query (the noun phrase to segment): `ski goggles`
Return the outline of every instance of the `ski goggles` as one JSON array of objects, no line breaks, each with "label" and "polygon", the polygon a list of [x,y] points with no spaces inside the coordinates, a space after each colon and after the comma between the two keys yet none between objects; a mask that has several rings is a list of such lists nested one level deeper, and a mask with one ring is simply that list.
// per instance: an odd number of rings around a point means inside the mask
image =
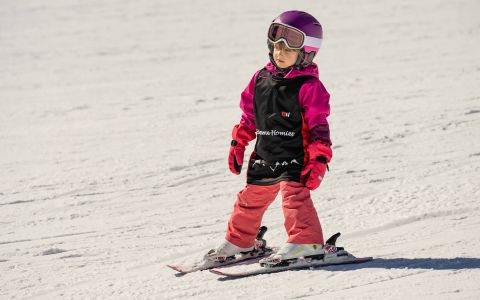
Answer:
[{"label": "ski goggles", "polygon": [[304,33],[297,29],[283,24],[273,23],[270,27],[268,31],[268,38],[271,42],[276,43],[282,41],[286,43],[289,48],[294,49],[301,49],[304,45],[305,41],[305,37]]}]

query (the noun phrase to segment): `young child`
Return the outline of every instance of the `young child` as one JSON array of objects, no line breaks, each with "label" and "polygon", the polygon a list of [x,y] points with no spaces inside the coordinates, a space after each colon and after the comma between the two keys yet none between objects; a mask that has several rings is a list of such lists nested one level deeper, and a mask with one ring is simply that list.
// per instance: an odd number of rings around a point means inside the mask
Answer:
[{"label": "young child", "polygon": [[322,254],[324,241],[321,225],[310,195],[310,190],[316,189],[321,183],[332,155],[327,118],[329,114],[329,95],[319,79],[317,65],[312,62],[321,45],[323,36],[321,24],[309,13],[298,11],[287,11],[272,21],[268,31],[268,45],[270,61],[264,68],[256,72],[241,96],[240,106],[243,112],[240,123],[234,126],[228,161],[230,170],[235,174],[240,174],[243,165],[245,148],[256,136],[255,151],[251,154],[248,164],[246,187],[238,193],[224,242],[208,254],[210,259],[217,260],[253,249],[257,232],[264,213],[280,191],[283,199],[282,204],[288,241],[277,253],[265,260],[277,263],[287,259]]}]

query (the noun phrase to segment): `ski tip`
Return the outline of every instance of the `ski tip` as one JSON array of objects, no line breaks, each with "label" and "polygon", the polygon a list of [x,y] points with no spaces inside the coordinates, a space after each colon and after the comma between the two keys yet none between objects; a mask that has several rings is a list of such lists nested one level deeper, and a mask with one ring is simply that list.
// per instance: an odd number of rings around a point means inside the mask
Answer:
[{"label": "ski tip", "polygon": [[209,271],[214,274],[221,276],[222,276],[222,279],[219,280],[225,280],[233,278],[238,278],[248,276],[250,276],[250,274],[238,273],[226,273],[218,269],[210,269]]},{"label": "ski tip", "polygon": [[176,271],[177,273],[173,274],[177,277],[183,277],[183,276],[188,274],[190,272],[186,271],[179,266],[175,265],[168,265],[166,266]]},{"label": "ski tip", "polygon": [[212,273],[219,275],[224,275],[224,273],[216,269],[210,269],[209,271]]},{"label": "ski tip", "polygon": [[184,273],[180,267],[180,266],[175,265],[171,264],[169,264],[166,266],[180,273]]}]

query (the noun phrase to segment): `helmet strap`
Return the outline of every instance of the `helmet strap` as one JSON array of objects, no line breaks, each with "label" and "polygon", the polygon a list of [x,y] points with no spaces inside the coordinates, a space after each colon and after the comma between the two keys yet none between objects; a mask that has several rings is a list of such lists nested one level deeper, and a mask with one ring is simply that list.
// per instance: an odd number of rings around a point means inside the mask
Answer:
[{"label": "helmet strap", "polygon": [[303,47],[299,52],[297,59],[295,63],[295,67],[296,66],[298,67],[303,65],[303,63],[305,56],[305,51]]},{"label": "helmet strap", "polygon": [[314,58],[316,54],[316,52],[315,51],[311,51],[308,55],[307,60],[306,58],[306,62],[309,64],[312,63]]}]

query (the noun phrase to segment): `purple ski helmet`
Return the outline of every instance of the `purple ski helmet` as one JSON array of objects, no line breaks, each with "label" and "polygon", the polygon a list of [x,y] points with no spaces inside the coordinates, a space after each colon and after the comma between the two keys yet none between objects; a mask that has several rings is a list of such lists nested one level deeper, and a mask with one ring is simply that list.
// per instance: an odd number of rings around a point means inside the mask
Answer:
[{"label": "purple ski helmet", "polygon": [[300,50],[300,54],[295,65],[298,66],[305,66],[311,63],[318,52],[323,40],[323,32],[322,27],[318,20],[308,13],[301,11],[286,11],[281,14],[271,22],[268,32],[268,42],[270,60],[273,62],[273,44],[282,41],[290,48]]}]

